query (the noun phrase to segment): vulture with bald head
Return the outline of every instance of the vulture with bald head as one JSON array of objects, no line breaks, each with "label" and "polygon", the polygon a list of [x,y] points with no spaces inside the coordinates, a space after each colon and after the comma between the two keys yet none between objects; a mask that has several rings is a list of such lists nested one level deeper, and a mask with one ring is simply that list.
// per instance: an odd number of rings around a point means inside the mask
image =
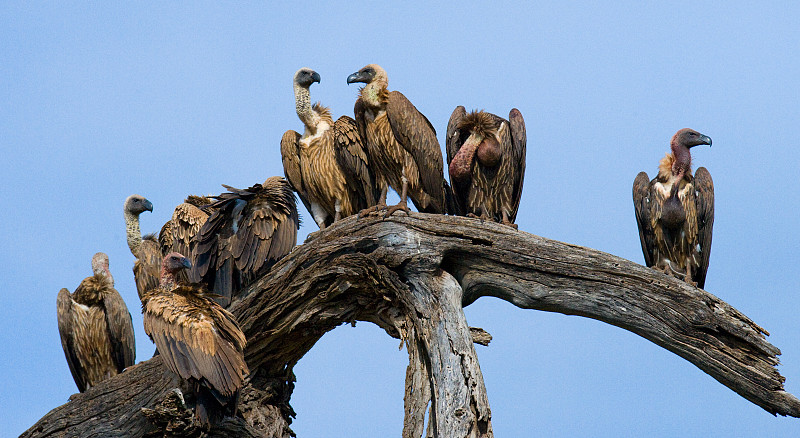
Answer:
[{"label": "vulture with bald head", "polygon": [[159,241],[154,234],[141,235],[139,220],[139,215],[145,211],[153,212],[153,206],[151,202],[142,196],[135,194],[128,197],[124,204],[124,213],[127,241],[130,251],[136,259],[133,269],[138,295],[141,299],[144,292],[157,286],[159,281],[160,261],[162,257]]},{"label": "vulture with bald head", "polygon": [[400,92],[388,90],[388,78],[384,69],[375,64],[369,64],[347,78],[347,84],[359,82],[367,84],[360,91],[354,109],[356,123],[360,134],[365,143],[381,193],[378,204],[369,210],[376,212],[385,209],[388,185],[400,194],[400,202],[387,210],[385,214],[390,215],[399,209],[408,213],[407,199],[409,195],[419,211],[444,214],[448,211],[448,197],[449,187],[443,177],[443,160],[435,130],[426,117]]},{"label": "vulture with bald head", "polygon": [[92,259],[93,275],[84,279],[72,294],[65,288],[61,289],[57,297],[57,308],[58,326],[62,345],[73,379],[81,393],[103,381],[120,373],[126,368],[133,365],[135,360],[135,341],[131,316],[121,296],[113,287],[113,279],[109,270],[108,256],[103,253],[96,253]]},{"label": "vulture with bald head", "polygon": [[343,115],[334,123],[329,109],[318,103],[311,105],[309,87],[315,82],[320,82],[320,74],[308,68],[301,68],[295,73],[293,81],[296,112],[305,127],[302,135],[293,130],[286,131],[281,140],[281,154],[286,177],[320,228],[324,229],[335,221],[347,217],[376,204],[377,200],[377,190],[374,183],[367,156],[355,122],[352,118]]},{"label": "vulture with bald head", "polygon": [[473,111],[467,115],[464,106],[459,106],[453,111],[448,125],[446,137],[446,147],[450,180],[456,206],[457,214],[486,219],[505,224],[516,228],[515,221],[521,197],[525,169],[526,147],[526,134],[524,120],[520,112],[515,108],[510,111],[508,120],[484,111]]},{"label": "vulture with bald head", "polygon": [[216,294],[220,295],[220,304],[227,307],[243,288],[261,276],[275,263],[289,253],[296,244],[297,232],[300,222],[292,189],[284,178],[275,176],[244,190],[223,185],[229,192],[213,197],[217,200],[206,207],[215,210],[199,231],[192,256],[194,263],[190,278],[194,282],[202,282]]},{"label": "vulture with bald head", "polygon": [[709,172],[703,167],[698,168],[693,177],[691,170],[691,159],[690,148],[699,145],[712,145],[711,138],[689,128],[679,130],[671,139],[671,151],[660,162],[658,175],[652,181],[644,171],[636,176],[633,186],[633,200],[642,248],[646,265],[681,279],[695,286],[704,287],[710,255],[714,214],[714,202],[713,183]]},{"label": "vulture with bald head", "polygon": [[178,282],[178,273],[192,267],[191,262],[181,254],[174,252],[164,257],[161,265],[159,286],[144,293],[142,304],[144,329],[155,345],[165,366],[189,384],[193,392],[196,418],[204,425],[216,424],[225,416],[235,416],[239,392],[249,371],[242,355],[246,340],[234,316],[219,305],[200,286]]}]

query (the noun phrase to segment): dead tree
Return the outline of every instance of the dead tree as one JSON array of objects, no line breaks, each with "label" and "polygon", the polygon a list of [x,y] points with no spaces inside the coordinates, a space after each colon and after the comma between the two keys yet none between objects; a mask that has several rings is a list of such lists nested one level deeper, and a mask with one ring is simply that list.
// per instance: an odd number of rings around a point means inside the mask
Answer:
[{"label": "dead tree", "polygon": [[[519,307],[589,317],[629,330],[688,360],[727,387],[771,413],[800,417],[800,401],[783,390],[784,377],[775,369],[780,351],[764,339],[767,332],[728,304],[706,292],[622,258],[591,249],[550,240],[496,224],[473,219],[416,213],[409,217],[393,217],[385,220],[349,218],[311,237],[249,288],[249,295],[231,306],[248,338],[246,358],[252,373],[240,407],[242,418],[228,419],[206,436],[294,436],[289,427],[293,413],[289,402],[294,383],[292,368],[326,332],[342,324],[369,320],[404,342],[410,357],[406,375],[404,437],[493,437],[489,404],[473,343],[480,330],[470,330],[462,309],[482,296],[495,296]],[[48,413],[21,436],[28,437],[89,435],[94,436],[199,436],[175,389],[179,384],[155,358],[133,367]]]}]

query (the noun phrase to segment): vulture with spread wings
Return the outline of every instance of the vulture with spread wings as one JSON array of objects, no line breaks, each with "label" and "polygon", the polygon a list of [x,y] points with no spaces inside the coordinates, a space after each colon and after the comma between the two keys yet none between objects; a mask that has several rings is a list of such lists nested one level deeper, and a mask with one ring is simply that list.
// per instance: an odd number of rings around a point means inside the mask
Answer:
[{"label": "vulture with spread wings", "polygon": [[214,211],[200,230],[192,255],[193,264],[190,279],[195,282],[202,282],[220,296],[221,304],[226,306],[237,297],[240,291],[264,273],[275,263],[289,253],[296,243],[299,218],[292,189],[283,177],[269,177],[265,182],[243,190],[223,185],[230,191],[214,197],[216,201],[206,206]]}]

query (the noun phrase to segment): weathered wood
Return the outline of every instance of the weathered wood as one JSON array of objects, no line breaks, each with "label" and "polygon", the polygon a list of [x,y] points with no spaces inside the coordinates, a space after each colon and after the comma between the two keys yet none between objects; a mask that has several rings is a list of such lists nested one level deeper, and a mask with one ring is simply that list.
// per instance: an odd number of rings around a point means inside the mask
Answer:
[{"label": "weathered wood", "polygon": [[[498,224],[467,218],[414,213],[411,217],[345,219],[314,235],[249,288],[249,295],[231,306],[248,338],[246,358],[253,375],[250,386],[261,395],[249,397],[252,403],[272,410],[279,418],[263,416],[259,430],[265,436],[286,436],[292,413],[289,400],[293,386],[292,368],[324,333],[343,323],[373,322],[406,344],[409,354],[406,388],[404,437],[492,436],[490,412],[469,329],[461,309],[483,296],[496,296],[520,307],[589,317],[627,329],[685,358],[728,387],[773,414],[800,416],[800,401],[782,389],[784,379],[775,369],[780,351],[765,340],[766,331],[717,297],[653,270],[606,253],[542,238]],[[161,365],[154,359],[131,369],[49,413],[22,436],[65,436],[64,427],[80,428],[82,434],[103,434],[104,430],[146,431],[150,426],[138,408],[154,406],[177,382],[163,376]],[[264,423],[277,422],[273,435],[266,435]],[[110,424],[94,417],[120,419]],[[431,411],[424,426],[426,408]]]}]

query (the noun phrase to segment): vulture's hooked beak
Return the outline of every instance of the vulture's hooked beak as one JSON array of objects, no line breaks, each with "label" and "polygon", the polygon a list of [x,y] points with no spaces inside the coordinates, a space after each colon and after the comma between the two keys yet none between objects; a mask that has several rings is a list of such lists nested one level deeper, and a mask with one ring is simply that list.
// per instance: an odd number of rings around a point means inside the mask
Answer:
[{"label": "vulture's hooked beak", "polygon": [[188,258],[184,257],[183,256],[182,263],[182,264],[185,268],[190,269],[192,268],[192,264],[190,260]]},{"label": "vulture's hooked beak", "polygon": [[362,71],[360,71],[352,74],[347,77],[347,84],[358,83],[356,82],[368,83],[372,79]]},{"label": "vulture's hooked beak", "polygon": [[312,83],[315,82],[320,83],[321,81],[321,76],[315,70],[312,75]]},{"label": "vulture's hooked beak", "polygon": [[144,206],[145,210],[152,212],[153,210],[153,205],[149,200],[145,200],[144,202]]},{"label": "vulture's hooked beak", "polygon": [[712,144],[712,139],[709,137],[705,135],[701,135],[699,140],[702,142],[699,144],[705,144],[711,146]]}]

